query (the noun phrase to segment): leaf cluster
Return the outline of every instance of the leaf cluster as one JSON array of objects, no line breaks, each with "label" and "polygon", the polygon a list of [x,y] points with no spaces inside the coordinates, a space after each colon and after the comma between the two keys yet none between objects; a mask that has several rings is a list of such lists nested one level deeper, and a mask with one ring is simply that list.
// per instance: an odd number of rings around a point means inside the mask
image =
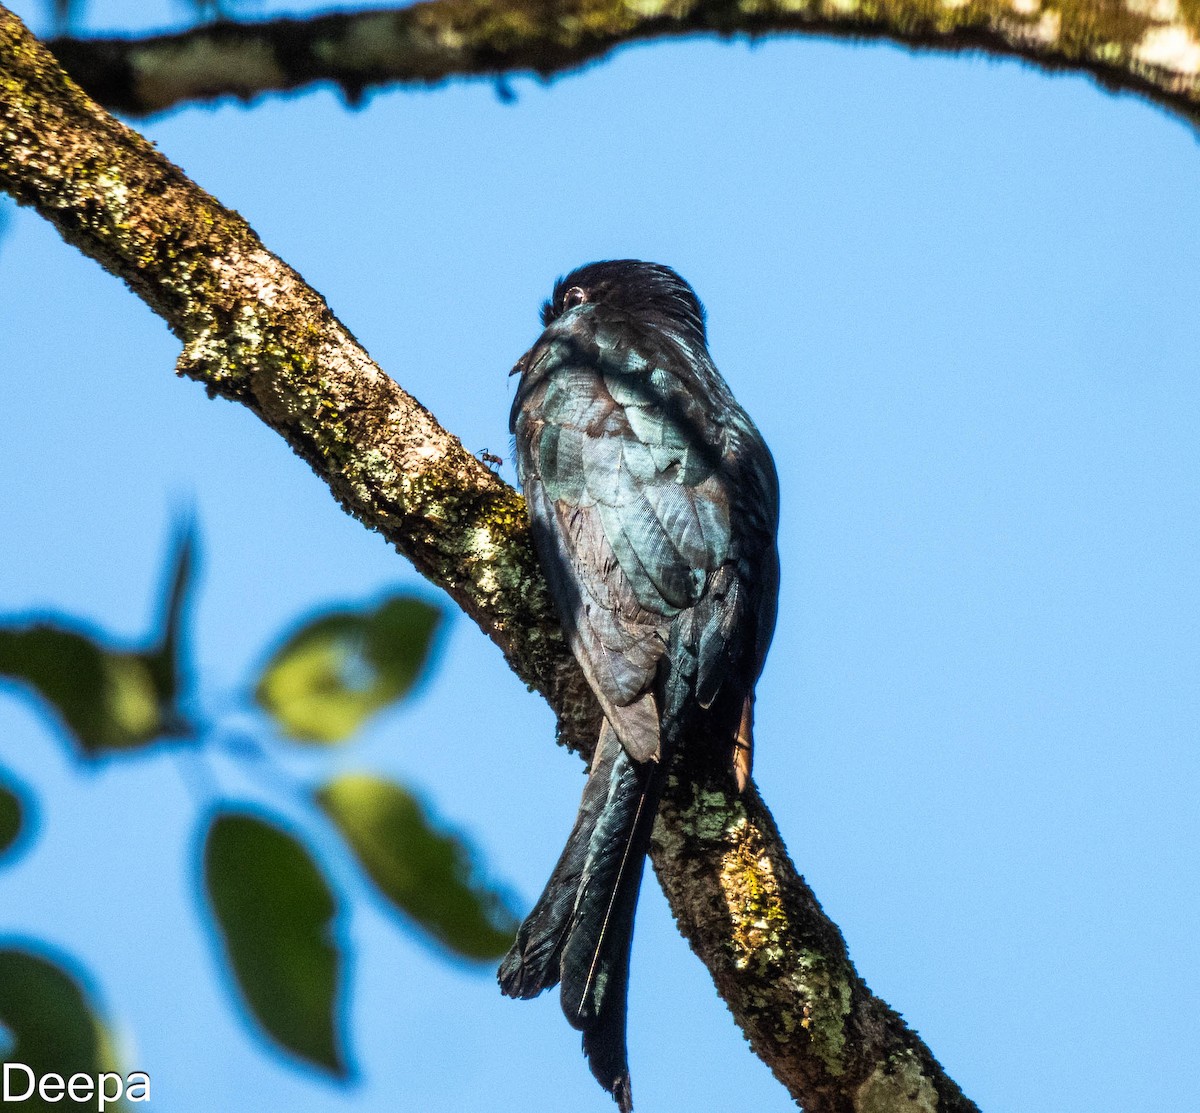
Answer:
[{"label": "leaf cluster", "polygon": [[[196,710],[201,702],[191,656],[191,615],[197,562],[194,530],[186,525],[177,531],[155,630],[143,643],[130,647],[61,615],[0,620],[0,678],[35,700],[57,723],[80,761],[136,760],[167,746],[189,761],[207,762],[218,748],[256,774],[267,772],[288,811],[220,797],[207,800],[198,841],[206,921],[231,982],[256,1028],[287,1053],[345,1080],[350,1074],[342,1014],[349,944],[339,929],[349,894],[331,880],[328,864],[339,855],[352,861],[359,886],[373,890],[420,936],[449,958],[488,961],[505,951],[516,927],[516,917],[503,893],[488,882],[469,839],[443,827],[418,796],[404,786],[368,773],[344,774],[312,785],[287,773],[287,755],[345,745],[371,718],[409,698],[432,667],[444,614],[432,603],[404,592],[308,618],[284,636],[237,701],[257,726],[234,736]],[[0,950],[0,1023],[14,1034],[21,1061],[61,1073],[66,1062],[89,1074],[113,1067],[111,1046],[93,1003],[69,961],[48,956],[35,944]],[[34,831],[32,793],[0,768],[0,865],[18,856]]]}]

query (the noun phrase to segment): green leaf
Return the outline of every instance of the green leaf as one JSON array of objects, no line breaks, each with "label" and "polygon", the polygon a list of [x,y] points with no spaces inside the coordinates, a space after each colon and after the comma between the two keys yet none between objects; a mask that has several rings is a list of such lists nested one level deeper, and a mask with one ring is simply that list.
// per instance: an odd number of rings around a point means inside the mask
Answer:
[{"label": "green leaf", "polygon": [[317,792],[318,803],[343,834],[360,864],[385,897],[443,946],[458,955],[473,960],[488,960],[502,955],[510,945],[518,922],[504,898],[480,878],[471,846],[459,836],[438,828],[425,812],[420,802],[402,787],[367,775],[346,775]]},{"label": "green leaf", "polygon": [[88,635],[48,622],[0,629],[0,677],[8,677],[29,686],[53,707],[69,732],[89,756],[108,749],[129,749],[143,746],[166,731],[152,674],[145,655],[109,650]]},{"label": "green leaf", "polygon": [[81,630],[75,623],[57,618],[0,628],[0,678],[7,677],[29,686],[53,707],[65,727],[88,756],[97,756],[101,751],[136,749],[162,737],[180,737],[194,730],[178,705],[185,680],[186,620],[195,563],[194,529],[189,521],[178,526],[156,642],[143,652],[119,650],[110,640]]},{"label": "green leaf", "polygon": [[205,886],[232,972],[250,1013],[281,1047],[343,1079],[348,1074],[342,1051],[341,1017],[342,956],[332,931],[337,909],[334,895],[307,850],[289,834],[255,816],[228,813],[216,816],[208,831],[204,851]]},{"label": "green leaf", "polygon": [[273,716],[283,734],[300,741],[326,744],[343,741],[353,734],[370,716],[408,694],[427,663],[441,612],[437,607],[413,597],[397,596],[370,610],[336,612],[319,618],[298,630],[274,653],[256,688],[255,697],[260,706]]},{"label": "green leaf", "polygon": [[19,787],[6,775],[0,772],[0,862],[4,859],[28,830],[28,821],[25,816],[26,809]]},{"label": "green leaf", "polygon": [[159,703],[167,719],[173,720],[181,733],[189,728],[179,704],[187,682],[188,660],[189,608],[195,574],[196,556],[196,540],[194,524],[185,519],[176,526],[167,584],[158,625],[159,633],[155,647],[146,656]]},{"label": "green leaf", "polygon": [[[38,1076],[51,1072],[68,1079],[77,1072],[93,1076],[118,1069],[110,1038],[78,978],[66,972],[55,962],[22,948],[0,948],[0,1024],[10,1033],[15,1044],[2,1050],[5,1061],[24,1063]],[[44,1103],[36,1093],[19,1107],[28,1113],[49,1113],[70,1102]],[[16,1093],[24,1092],[26,1075],[14,1071],[13,1086]],[[127,1106],[108,1103],[109,1113]]]},{"label": "green leaf", "polygon": [[15,843],[20,835],[23,826],[21,802],[19,797],[5,786],[0,785],[0,856],[4,855]]}]

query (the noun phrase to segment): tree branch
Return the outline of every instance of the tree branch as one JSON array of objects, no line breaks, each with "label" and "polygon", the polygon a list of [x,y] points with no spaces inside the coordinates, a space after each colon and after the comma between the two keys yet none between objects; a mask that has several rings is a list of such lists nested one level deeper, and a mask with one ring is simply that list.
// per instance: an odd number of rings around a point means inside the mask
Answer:
[{"label": "tree branch", "polygon": [[[501,648],[517,676],[543,693],[558,714],[563,739],[585,753],[596,736],[598,711],[564,642],[531,547],[521,497],[477,461],[412,398],[382,372],[300,276],[267,250],[247,223],[198,188],[142,138],[87,99],[11,13],[0,5],[0,186],[53,222],[64,238],[129,284],[184,342],[177,371],[252,409],[322,476],[346,510],[383,535],[459,604]],[[676,770],[656,827],[653,860],[679,924],[756,1050],[808,1113],[964,1113],[975,1108],[893,1010],[872,995],[850,963],[842,938],[792,865],[770,815],[754,788],[739,798],[728,783],[695,782],[689,770]]]},{"label": "tree branch", "polygon": [[627,43],[697,34],[752,38],[775,34],[802,33],[857,39],[884,39],[917,49],[982,52],[1019,57],[1044,69],[1083,71],[1110,89],[1140,93],[1193,121],[1200,117],[1200,2],[1196,0],[428,0],[402,8],[246,23],[217,22],[178,33],[138,39],[58,40],[49,44],[67,70],[92,96],[115,111],[144,116],[184,103],[231,95],[247,100],[267,92],[285,92],[323,81],[337,83],[354,102],[369,88],[395,84],[431,85],[453,78],[531,74],[546,78],[577,69]]}]

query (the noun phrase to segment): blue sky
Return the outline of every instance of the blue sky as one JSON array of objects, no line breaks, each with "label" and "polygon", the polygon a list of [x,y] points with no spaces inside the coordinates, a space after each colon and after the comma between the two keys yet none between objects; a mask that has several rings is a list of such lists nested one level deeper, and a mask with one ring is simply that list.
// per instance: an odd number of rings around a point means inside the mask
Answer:
[{"label": "blue sky", "polygon": [[[1200,1030],[1199,857],[1200,709],[1200,369],[1193,322],[1200,299],[1200,146],[1184,124],[1137,100],[1007,63],[799,38],[750,46],[691,41],[635,49],[549,87],[518,78],[508,105],[485,83],[376,95],[354,112],[325,89],[252,107],[186,108],[141,127],[202,186],[238,211],[317,288],[378,361],[472,449],[508,453],[509,368],[538,333],[537,310],[556,276],[591,258],[637,256],[675,265],[706,302],[714,358],[772,446],[781,472],[783,580],[779,629],[760,689],[756,777],[798,865],[844,933],[863,977],[920,1031],[951,1074],[988,1113],[1190,1107]],[[173,508],[191,500],[204,532],[196,646],[203,704],[227,708],[283,627],[315,607],[421,582],[400,557],[342,513],[310,471],[248,413],[171,375],[178,342],[120,283],[62,243],[40,217],[18,212],[0,243],[0,422],[0,612],[65,611],[133,638],[148,626]],[[77,769],[54,730],[26,703],[0,690],[0,763],[32,787],[42,806],[37,842],[0,876],[0,932],[47,940],[85,965],[122,1038],[127,1065],[151,1072],[156,1105],[167,1110],[607,1110],[553,998],[526,1005],[500,999],[490,970],[452,966],[359,889],[352,910],[351,1032],[359,1083],[343,1089],[289,1066],[250,1035],[222,981],[197,908],[194,850],[203,804],[171,755]],[[378,720],[355,747],[297,772],[371,768],[418,786],[446,820],[474,833],[494,874],[528,903],[537,894],[569,828],[581,783],[579,762],[553,746],[551,714],[508,673],[499,654],[462,616],[452,622],[438,672],[413,703]],[[635,1097],[643,1113],[791,1109],[787,1096],[749,1051],[651,882],[643,893],[633,963],[630,1038]],[[179,21],[182,7],[94,0],[88,27],[135,29]],[[272,799],[228,762],[209,773],[236,800]],[[37,3],[10,5],[44,29]]]}]

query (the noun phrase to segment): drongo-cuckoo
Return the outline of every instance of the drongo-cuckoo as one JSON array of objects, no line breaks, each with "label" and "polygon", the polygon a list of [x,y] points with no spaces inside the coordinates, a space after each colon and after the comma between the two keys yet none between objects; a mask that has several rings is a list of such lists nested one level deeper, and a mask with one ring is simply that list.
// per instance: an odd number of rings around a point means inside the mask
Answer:
[{"label": "drongo-cuckoo", "polygon": [[775,466],[761,436],[717,370],[708,353],[703,309],[691,287],[670,268],[638,260],[593,262],[560,279],[542,310],[543,334],[513,369],[520,377],[511,415],[518,470],[531,517],[534,541],[571,648],[605,715],[577,819],[551,878],[499,969],[503,993],[527,999],[560,982],[562,1006],[569,1022],[583,1033],[583,1047],[593,1073],[626,1113],[632,1108],[625,1033],[629,958],[638,889],[667,764],[675,754],[725,768],[740,790],[750,773],[754,691],[775,625],[779,568],[776,544],[778,493]]}]

